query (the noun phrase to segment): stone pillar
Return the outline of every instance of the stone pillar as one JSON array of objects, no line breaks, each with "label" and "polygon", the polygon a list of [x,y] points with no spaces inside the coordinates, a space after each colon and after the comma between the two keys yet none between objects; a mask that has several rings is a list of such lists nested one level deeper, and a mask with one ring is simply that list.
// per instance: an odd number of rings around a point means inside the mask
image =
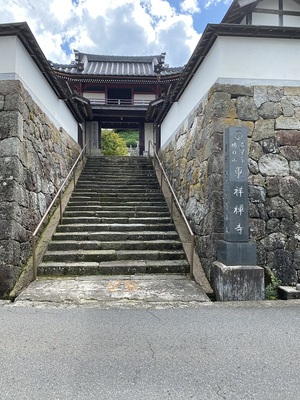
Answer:
[{"label": "stone pillar", "polygon": [[223,193],[224,221],[224,240],[217,242],[217,257],[218,261],[213,264],[212,275],[213,284],[217,300],[223,301],[242,300],[262,300],[264,297],[264,272],[262,268],[256,266],[257,260],[257,253],[256,244],[249,241],[248,214],[248,143],[247,128],[243,127],[233,127],[225,129],[223,142],[224,158]]},{"label": "stone pillar", "polygon": [[100,156],[101,154],[101,137],[99,134],[99,125],[97,121],[86,122],[86,138],[87,142],[89,139],[88,150],[88,154],[91,156]]}]

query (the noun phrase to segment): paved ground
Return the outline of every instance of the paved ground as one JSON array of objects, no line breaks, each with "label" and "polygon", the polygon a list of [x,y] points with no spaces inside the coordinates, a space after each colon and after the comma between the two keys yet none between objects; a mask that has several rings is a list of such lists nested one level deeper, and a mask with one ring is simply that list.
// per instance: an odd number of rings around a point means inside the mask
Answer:
[{"label": "paved ground", "polygon": [[160,305],[172,307],[180,307],[195,306],[200,303],[210,301],[204,291],[197,283],[182,275],[144,275],[122,276],[90,276],[69,278],[71,277],[49,279],[39,278],[30,284],[28,288],[16,299],[16,303],[49,303],[61,305],[99,305],[106,308],[119,307],[123,308],[138,307],[156,307]]},{"label": "paved ground", "polygon": [[35,306],[28,301],[11,303],[1,301],[0,314],[0,392],[1,400],[15,399],[26,400],[84,400],[88,399],[123,400],[175,400],[179,399],[216,400],[277,400],[285,398],[299,399],[300,385],[299,376],[300,360],[299,353],[300,301],[283,301],[248,303],[224,303],[200,302],[196,308],[136,309],[103,309],[99,302],[91,307],[63,305],[59,307],[45,303]]}]

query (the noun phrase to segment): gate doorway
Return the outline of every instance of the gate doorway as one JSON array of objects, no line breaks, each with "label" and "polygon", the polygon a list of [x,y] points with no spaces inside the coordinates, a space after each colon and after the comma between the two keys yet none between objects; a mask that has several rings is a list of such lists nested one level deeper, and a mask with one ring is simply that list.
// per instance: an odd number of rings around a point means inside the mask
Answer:
[{"label": "gate doorway", "polygon": [[132,101],[131,102],[132,96],[132,90],[127,88],[108,88],[107,91],[107,100],[108,104],[121,105],[131,105]]}]

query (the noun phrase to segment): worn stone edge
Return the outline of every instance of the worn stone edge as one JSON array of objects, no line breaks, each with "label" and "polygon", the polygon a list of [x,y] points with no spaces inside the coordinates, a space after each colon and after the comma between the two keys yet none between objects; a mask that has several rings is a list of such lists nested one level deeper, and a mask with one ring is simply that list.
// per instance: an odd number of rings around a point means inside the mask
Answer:
[{"label": "worn stone edge", "polygon": [[[37,264],[40,263],[47,249],[47,247],[52,237],[56,230],[60,217],[60,213],[59,204],[58,204],[48,223],[44,229],[38,242],[36,246],[36,256]],[[20,276],[12,289],[9,294],[9,299],[14,300],[33,280],[33,260],[31,256],[23,267]],[[72,178],[63,194],[62,199],[62,211],[64,212],[70,198],[74,189],[74,181]],[[81,162],[79,168],[76,169],[75,176],[76,184],[85,164]]]},{"label": "worn stone edge", "polygon": [[[202,287],[204,291],[208,296],[213,296],[214,292],[206,275],[203,268],[199,257],[195,250],[193,255],[194,259],[193,277],[198,284]],[[181,241],[189,263],[191,254],[190,248],[191,244],[187,241],[187,237],[189,234],[186,227],[182,217],[176,207],[175,205],[173,208],[173,221]],[[163,194],[167,203],[170,211],[171,208],[171,193],[169,189],[166,184],[163,184],[161,188]],[[160,182],[160,175],[159,171],[155,168],[156,175],[159,182]]]}]

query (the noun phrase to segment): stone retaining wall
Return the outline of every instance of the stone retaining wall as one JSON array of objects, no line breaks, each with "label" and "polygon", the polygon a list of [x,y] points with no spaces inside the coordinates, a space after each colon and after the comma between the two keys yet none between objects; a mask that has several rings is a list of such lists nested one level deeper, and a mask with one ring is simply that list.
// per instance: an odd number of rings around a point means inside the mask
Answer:
[{"label": "stone retaining wall", "polygon": [[258,251],[258,266],[269,267],[285,286],[297,283],[300,273],[300,88],[290,87],[256,86],[252,87],[215,84],[161,151],[162,161],[174,188],[196,235],[196,247],[204,268],[209,278],[212,264],[216,259],[216,242],[223,237],[223,205],[222,201],[223,169],[223,131],[230,126],[247,126],[249,134],[249,218],[250,240],[257,243]]},{"label": "stone retaining wall", "polygon": [[0,81],[0,297],[6,298],[19,277],[23,267],[31,254],[31,235],[51,201],[60,184],[69,171],[80,151],[78,144],[66,132],[59,132],[46,116],[35,103],[19,81]]}]

